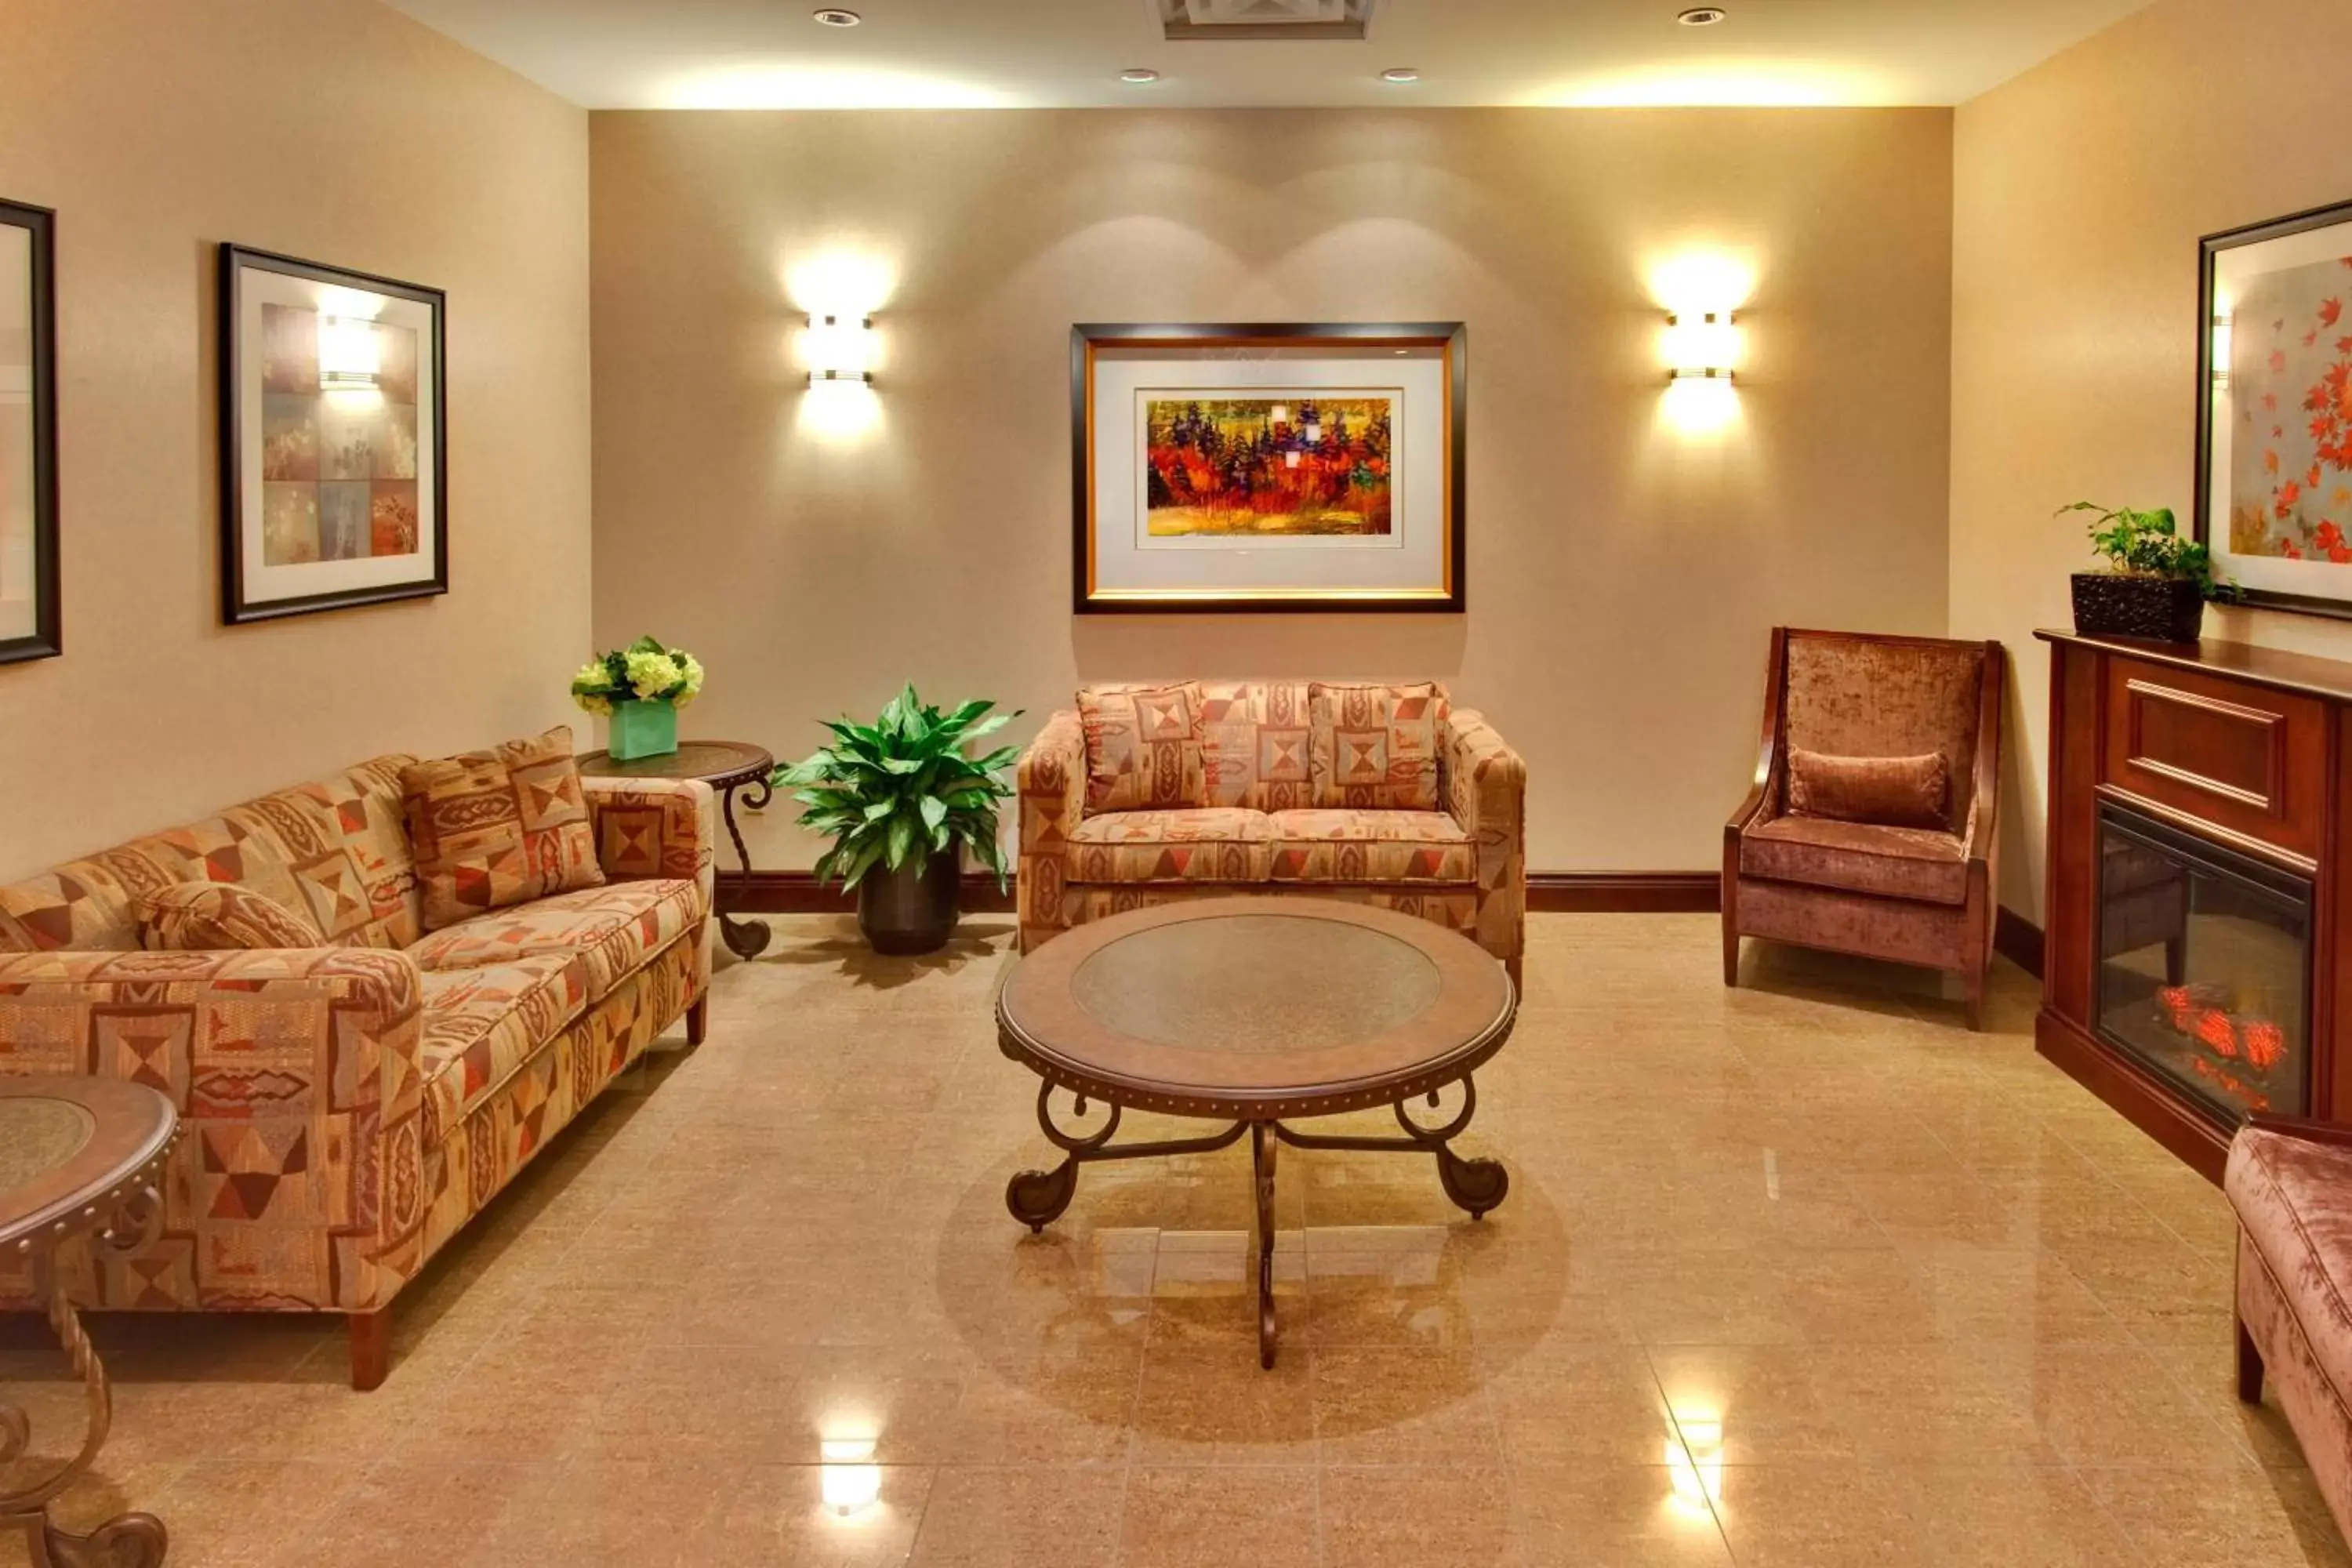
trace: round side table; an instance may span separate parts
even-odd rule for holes
[[[122,1513],[84,1536],[61,1530],[47,1517],[50,1505],[90,1469],[110,1429],[110,1393],[105,1371],[67,1294],[57,1262],[61,1250],[79,1244],[120,1258],[152,1244],[163,1219],[161,1174],[178,1130],[175,1109],[164,1096],[143,1085],[93,1078],[39,1076],[0,1079],[0,1256],[26,1260],[54,1334],[84,1387],[88,1417],[80,1449],[57,1470],[11,1489],[0,1484],[0,1537],[22,1536],[33,1568],[72,1568],[102,1563],[122,1568],[158,1568],[168,1546],[163,1521],[144,1512]],[[28,1451],[31,1424],[22,1410],[0,1398],[0,1469]]]
[[[682,741],[675,752],[622,762],[602,750],[580,755],[576,764],[583,777],[696,780],[709,784],[719,795],[723,821],[741,868],[732,877],[746,889],[752,868],[734,814],[736,792],[746,791],[749,809],[764,808],[773,795],[770,782],[775,764],[771,752],[753,743],[730,741]],[[747,961],[758,956],[771,942],[772,931],[763,921],[734,920],[721,909],[716,912],[723,942],[740,958]],[[716,878],[722,890],[730,874],[719,872]],[[725,900],[714,895],[714,904],[723,906]]]

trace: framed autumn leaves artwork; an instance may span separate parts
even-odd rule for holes
[[[223,616],[231,624],[445,593],[447,589],[443,293],[437,289],[225,244],[221,252],[223,405]]]
[[[2201,245],[2196,532],[2211,550],[2219,574],[2241,586],[2249,604],[2352,618],[2352,202],[2206,237]]]

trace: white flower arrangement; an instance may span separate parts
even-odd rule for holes
[[[689,652],[666,647],[652,637],[642,637],[626,647],[605,653],[583,665],[572,680],[571,693],[577,706],[593,714],[610,716],[615,702],[626,700],[666,701],[675,708],[684,708],[700,692],[704,679],[703,666]]]

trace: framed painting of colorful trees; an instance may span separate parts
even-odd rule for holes
[[[2201,243],[2196,532],[2212,552],[2218,574],[2239,585],[2249,604],[2352,618],[2352,202],[2206,237]]]
[[[1466,426],[1466,331],[1461,322],[1388,324],[1077,325],[1072,334],[1074,607],[1076,612],[1464,610],[1465,600],[1464,435]]]
[[[439,289],[224,244],[220,253],[222,374],[223,618],[232,624],[446,593],[448,584],[443,293]]]

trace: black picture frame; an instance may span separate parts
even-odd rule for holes
[[[1070,345],[1073,487],[1072,609],[1077,615],[1251,614],[1279,613],[1462,614],[1466,610],[1466,508],[1468,352],[1466,323],[1457,321],[1412,322],[1237,323],[1080,323],[1073,326]],[[1092,435],[1096,353],[1105,347],[1196,349],[1307,348],[1333,346],[1437,350],[1443,353],[1447,405],[1442,423],[1445,442],[1444,594],[1396,597],[1328,596],[1316,595],[1107,598],[1095,590],[1094,443]]]
[[[2222,252],[2336,226],[2347,227],[2347,255],[2352,255],[2352,200],[2201,237],[2200,241],[2197,325],[2196,434],[2193,504],[2193,538],[2215,552],[2217,567],[2227,542],[2228,521],[2213,518],[2215,349],[2218,259]],[[2258,607],[2352,620],[2352,574],[2347,574],[2347,597],[2340,599],[2239,585],[2240,602]],[[2346,331],[2352,331],[2352,317],[2347,317]]]
[[[29,302],[30,336],[29,374],[33,474],[34,619],[31,632],[0,639],[0,665],[57,657],[63,652],[59,510],[56,307],[55,210],[43,206],[0,199],[0,226],[26,229],[30,237]]]
[[[446,295],[436,288],[225,242],[219,247],[221,563],[223,624],[235,625],[445,595],[449,583],[447,433],[446,357]],[[419,465],[430,465],[434,507],[428,528],[433,541],[433,572],[414,581],[262,600],[250,598],[244,573],[243,535],[247,477],[243,470],[246,432],[240,392],[257,346],[245,342],[239,329],[243,279],[250,271],[268,272],[406,300],[430,310],[429,342],[419,347],[431,365],[432,440],[419,450]]]

